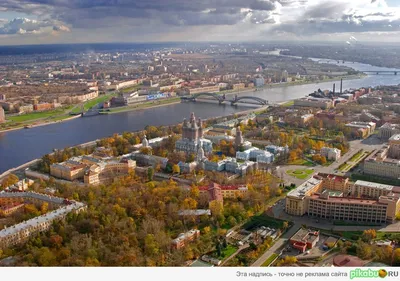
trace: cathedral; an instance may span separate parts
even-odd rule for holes
[[[201,119],[196,120],[194,113],[191,113],[190,120],[184,119],[182,130],[182,139],[177,141],[175,147],[176,151],[180,151],[184,152],[188,154],[194,154],[197,156],[197,160],[200,157],[204,158],[208,154],[212,153],[212,142],[209,140],[203,138],[203,125]]]

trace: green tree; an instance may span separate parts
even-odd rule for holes
[[[147,172],[148,180],[149,181],[153,181],[154,171],[155,170],[151,167],[147,169],[149,170]]]

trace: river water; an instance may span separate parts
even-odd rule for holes
[[[182,121],[184,117],[188,117],[192,111],[197,116],[203,118],[222,116],[249,109],[245,106],[233,107],[229,105],[220,105],[212,103],[199,103],[181,103],[148,109],[107,115],[100,115],[83,118],[78,118],[70,121],[32,128],[0,133],[0,173],[51,152],[55,148],[59,149],[90,141],[126,131],[135,131],[143,129],[147,125],[171,125]],[[262,97],[272,103],[294,99],[302,97],[318,89],[332,89],[332,85],[336,82],[336,89],[339,90],[340,80],[322,83],[268,88],[255,92],[242,93],[241,95]],[[361,79],[343,81],[343,89],[356,88],[383,85],[395,85],[400,84],[400,75],[371,75]],[[360,71],[367,70],[395,70],[358,63],[343,63],[346,65]]]

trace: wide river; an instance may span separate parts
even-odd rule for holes
[[[55,148],[59,149],[83,143],[126,131],[135,131],[143,129],[147,125],[166,125],[175,124],[182,121],[184,117],[188,117],[192,111],[197,116],[203,118],[222,116],[249,109],[245,106],[233,107],[229,105],[222,105],[197,102],[199,103],[181,103],[148,109],[136,111],[74,119],[70,121],[49,125],[0,133],[0,173],[51,152]],[[339,90],[340,81],[268,88],[255,92],[245,93],[241,95],[253,95],[266,99],[271,103],[303,97],[319,88],[323,89],[332,89],[332,85],[336,82],[336,89]],[[361,79],[343,81],[343,89],[356,88],[383,85],[395,85],[400,84],[400,74],[396,75],[371,75]],[[368,70],[394,70],[358,63],[343,63],[359,71]]]

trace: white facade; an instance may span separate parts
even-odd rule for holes
[[[320,152],[321,155],[325,157],[329,160],[337,161],[341,156],[341,151],[339,149],[335,148],[323,147]]]

